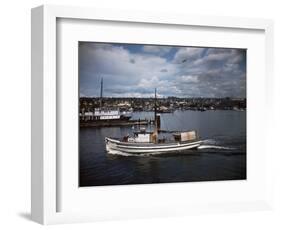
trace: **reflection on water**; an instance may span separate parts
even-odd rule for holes
[[[176,111],[172,113],[161,114],[161,129],[182,131],[185,130],[198,130],[200,137],[204,140],[204,144],[197,150],[187,150],[183,153],[166,154],[145,156],[125,155],[112,155],[106,153],[104,141],[104,136],[119,137],[133,133],[137,126],[121,127],[85,128],[80,128],[80,148],[79,152],[80,180],[80,186],[117,185],[128,184],[158,183],[221,180],[246,179],[246,112],[240,111]],[[133,119],[143,118],[153,119],[153,112],[140,112],[133,114]],[[147,129],[153,129],[153,127],[148,126]]]

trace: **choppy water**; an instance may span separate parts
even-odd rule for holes
[[[246,179],[246,111],[216,111],[176,111],[173,113],[161,114],[161,129],[176,130],[198,130],[200,136],[205,142],[196,150],[187,150],[183,153],[146,155],[136,155],[124,154],[117,152],[113,154],[106,153],[104,141],[104,136],[119,137],[132,133],[138,126],[123,127],[81,128],[80,131],[79,170],[80,176],[80,186],[118,185],[127,184],[161,183],[176,182]],[[133,119],[153,118],[153,113],[147,112],[133,113]],[[148,126],[147,129],[153,129],[153,127]]]

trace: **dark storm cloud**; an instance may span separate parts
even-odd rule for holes
[[[198,97],[245,97],[246,93],[246,51],[241,49],[207,48],[179,47],[173,48],[174,52],[171,52],[172,48],[163,46],[151,46],[112,44],[84,43],[80,43],[79,50],[79,56],[80,96],[96,96],[99,94],[100,80],[104,79],[104,96],[123,97],[127,96],[142,97],[147,97],[152,96],[156,87],[161,96]]]
[[[150,53],[155,54],[159,56],[161,56],[167,54],[172,48],[173,47],[163,46],[158,46],[148,45],[144,45],[142,51],[145,53]]]

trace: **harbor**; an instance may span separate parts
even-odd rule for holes
[[[154,98],[108,98],[106,97],[102,99],[104,108],[108,108],[104,112],[102,120],[96,118],[101,114],[99,110],[100,106],[100,97],[94,97],[92,98],[80,98],[79,107],[80,112],[79,115],[79,121],[80,127],[104,127],[123,126],[144,125],[148,125],[154,123],[154,118],[145,117],[141,119],[137,118],[135,119],[131,118],[132,113],[141,112],[154,112]],[[212,111],[225,110],[242,112],[246,110],[246,100],[237,98],[225,98],[221,99],[207,98],[159,98],[158,101],[157,113],[164,115],[167,114],[172,114],[177,111],[197,111],[201,112]]]
[[[147,125],[154,122],[154,118],[132,119],[130,115],[137,112],[154,112],[154,98],[116,98],[102,97],[103,109],[104,114],[101,114],[100,107],[101,106],[100,97],[95,97],[89,98],[81,97],[79,103],[79,113],[80,127],[103,127],[120,126],[143,125]],[[234,98],[178,98],[174,97],[158,98],[157,103],[157,113],[162,114],[172,114],[176,111],[197,111],[201,112],[223,110],[238,111],[242,112],[246,110],[246,99]],[[102,115],[104,121],[100,121],[97,117]]]
[[[115,184],[120,185],[124,184],[174,182],[242,179],[246,178],[246,111],[225,110],[205,111],[205,112],[186,110],[177,110],[172,113],[167,113],[161,114],[161,129],[175,131],[192,130],[196,129],[204,142],[200,148],[195,150],[186,150],[188,154],[149,154],[151,155],[143,154],[138,155],[126,153],[107,154],[104,141],[106,136],[121,137],[129,134],[132,135],[137,129],[139,125],[125,126],[99,127],[98,128],[90,127],[80,128],[79,157],[80,155],[80,186],[87,186],[111,185]],[[153,119],[153,112],[133,112],[131,120],[144,119]],[[152,131],[154,128],[154,124],[147,124],[146,129]],[[161,132],[161,135],[168,137],[170,133]]]
[[[208,107],[202,101],[207,99],[200,99],[201,103],[194,107],[187,103],[179,101],[170,104],[168,111],[167,104],[163,105],[166,100],[156,98],[134,99],[127,99],[105,98],[101,96],[97,98],[87,99],[85,104],[85,98],[80,98],[80,126],[79,159],[80,177],[79,182],[80,186],[112,185],[193,181],[246,179],[246,113],[244,105],[245,100],[226,99],[216,103],[212,100],[213,105]],[[144,103],[144,107],[140,109],[137,103]],[[192,103],[198,103],[198,100],[192,100]]]

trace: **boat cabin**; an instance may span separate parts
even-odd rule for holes
[[[133,142],[136,142],[147,143],[151,142],[151,137],[153,133],[154,132],[148,131],[144,128],[146,127],[141,127],[139,131],[134,132]],[[130,141],[129,139],[128,141]]]

